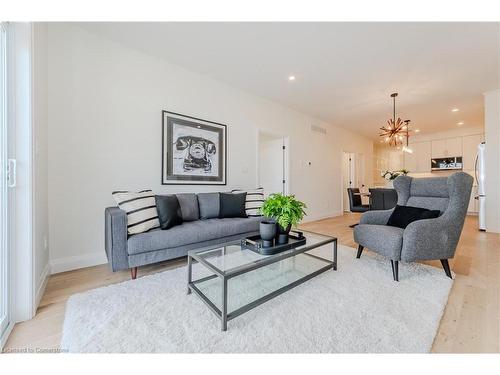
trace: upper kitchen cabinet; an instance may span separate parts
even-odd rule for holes
[[[449,138],[437,140],[433,140],[431,143],[431,150],[432,158],[441,158],[458,156],[462,156],[462,137],[452,137],[454,138]]]
[[[470,171],[474,170],[474,166],[477,150],[478,145],[482,142],[484,138],[483,134],[479,134],[475,135],[463,136],[463,170],[467,170]]]
[[[414,151],[416,154],[416,168],[417,172],[431,172],[431,141],[426,142],[420,142],[416,144],[416,148]]]
[[[411,172],[415,173],[430,172],[431,170],[431,144],[430,140],[425,142],[419,142],[413,143],[409,145],[413,152],[414,153],[404,153],[404,162],[405,168]]]

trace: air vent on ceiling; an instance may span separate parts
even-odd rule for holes
[[[327,130],[324,128],[320,126],[316,125],[312,124],[314,125],[311,125],[311,131],[323,134],[327,134]]]

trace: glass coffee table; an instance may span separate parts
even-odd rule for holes
[[[188,295],[192,292],[198,295],[213,313],[220,318],[222,331],[227,331],[227,322],[238,316],[328,270],[337,270],[337,238],[310,232],[302,231],[306,239],[306,244],[274,255],[262,255],[241,246],[241,240],[230,242],[207,248],[188,251]],[[332,244],[331,252],[319,248],[328,244]],[[194,276],[194,265],[198,274],[195,280]]]

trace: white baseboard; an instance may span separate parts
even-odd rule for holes
[[[49,276],[50,276],[51,272],[50,273],[51,269],[49,262],[48,262],[45,267],[41,275],[41,278],[36,290],[35,301],[34,311],[36,312],[36,308],[37,309],[45,291]]]
[[[83,255],[52,259],[50,260],[50,264],[51,274],[55,274],[58,273],[77,269],[82,268],[94,266],[107,263],[107,259],[104,250],[101,252],[96,252]]]
[[[333,217],[340,216],[343,214],[342,211],[332,211],[332,212],[325,214],[321,215],[317,215],[309,216],[311,215],[306,216],[306,220],[305,220],[300,223],[304,224],[316,221]]]
[[[52,259],[49,261],[51,274],[54,274],[72,270],[104,264],[108,262],[104,251],[100,252],[96,252],[83,255],[60,258]],[[310,216],[306,216],[307,220],[303,221],[303,224],[319,220],[342,215],[342,211],[333,211],[326,214]]]

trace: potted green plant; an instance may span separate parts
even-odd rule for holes
[[[271,195],[265,200],[261,209],[261,213],[266,217],[275,220],[278,227],[277,234],[278,232],[278,243],[286,243],[288,240],[288,235],[292,226],[296,226],[303,218],[306,214],[305,210],[306,204],[296,199],[294,195],[284,195],[280,193],[276,193]]]

